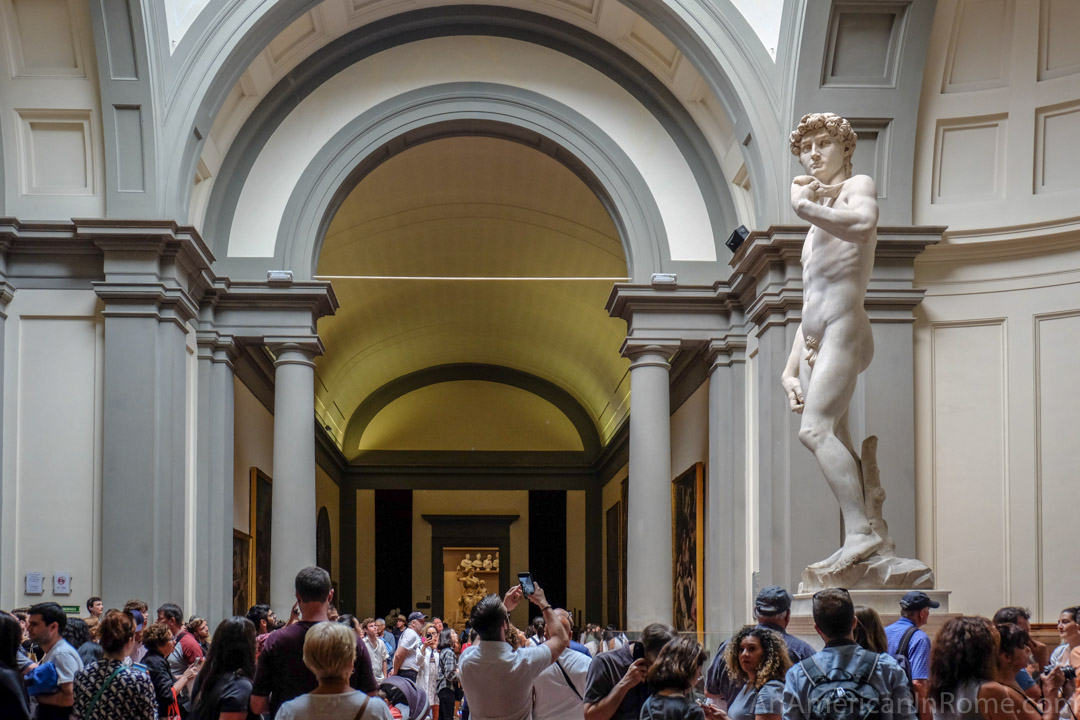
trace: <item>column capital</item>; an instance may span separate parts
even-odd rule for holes
[[[637,367],[654,366],[660,366],[670,370],[670,360],[680,348],[680,342],[676,340],[662,339],[640,339],[628,337],[624,342],[620,353],[631,360],[631,371]]]
[[[223,334],[213,329],[201,329],[196,332],[197,354],[198,360],[224,364],[233,369],[234,362],[239,353],[239,345],[235,337],[229,334]]]
[[[747,344],[746,334],[728,334],[710,341],[706,353],[706,358],[709,365],[709,374],[719,367],[728,367],[735,364],[743,364],[747,361],[745,353]]]
[[[185,289],[158,281],[142,282],[125,282],[95,281],[90,283],[97,294],[105,303],[104,317],[155,318],[161,322],[173,322],[186,331],[186,323],[195,319],[198,313],[198,307],[195,301]]]
[[[318,336],[303,338],[293,338],[267,337],[262,339],[275,357],[274,364],[275,368],[290,364],[297,364],[314,367],[314,358],[324,352],[324,347]]]

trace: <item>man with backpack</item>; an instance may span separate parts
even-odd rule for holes
[[[783,720],[915,720],[915,708],[904,672],[890,655],[870,652],[857,645],[852,637],[855,621],[854,607],[848,591],[832,587],[813,595],[813,615],[816,631],[825,642],[824,650],[794,665],[787,673],[783,698]]]
[[[940,603],[932,600],[926,593],[919,591],[910,591],[900,599],[901,616],[897,621],[885,628],[888,644],[888,651],[898,662],[905,671],[912,692],[915,699],[919,716],[925,720],[929,720],[932,714],[926,702],[928,696],[931,643],[929,636],[919,628],[927,624],[931,608],[940,608]]]

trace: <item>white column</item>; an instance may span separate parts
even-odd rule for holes
[[[653,622],[671,623],[673,619],[671,512],[671,479],[669,361],[677,345],[665,344],[626,345],[623,353],[631,358],[631,410],[630,421],[627,554],[627,630],[638,631]]]
[[[316,504],[314,411],[314,357],[319,351],[313,344],[283,343],[271,347],[275,354],[274,443],[273,453],[271,555],[271,605],[280,616],[286,617],[295,599],[294,579],[298,571],[316,563]]]

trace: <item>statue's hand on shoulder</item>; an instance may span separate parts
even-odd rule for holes
[[[791,187],[791,204],[796,213],[800,214],[801,206],[808,203],[811,204],[817,200],[817,187],[819,184],[817,180],[811,176],[807,175],[794,177]]]

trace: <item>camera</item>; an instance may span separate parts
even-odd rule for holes
[[[1067,682],[1075,680],[1077,673],[1076,668],[1071,665],[1059,665],[1049,664],[1043,668],[1043,674],[1046,675],[1050,674],[1056,667],[1060,667],[1063,672],[1066,683]]]

